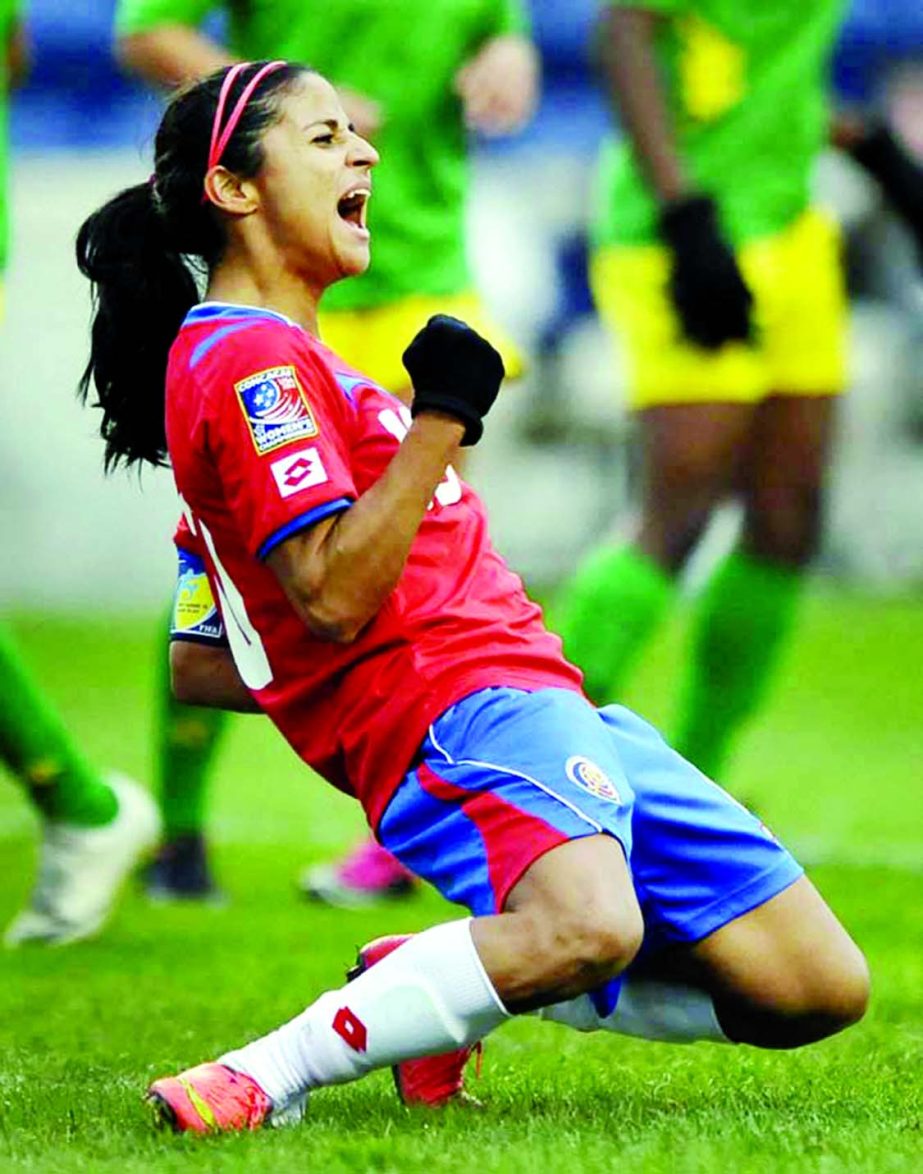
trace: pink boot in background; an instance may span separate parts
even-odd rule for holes
[[[394,856],[372,839],[368,839],[359,845],[339,862],[312,866],[303,873],[298,885],[305,896],[334,906],[351,908],[371,905],[387,899],[407,896],[415,889],[416,879]]]

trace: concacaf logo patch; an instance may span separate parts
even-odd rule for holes
[[[290,366],[279,366],[260,371],[234,384],[257,453],[262,455],[294,440],[317,436],[318,428],[294,368]]]
[[[621,803],[621,798],[618,790],[610,778],[596,763],[584,756],[577,755],[569,758],[565,765],[566,774],[571,781],[595,797],[617,803]]]

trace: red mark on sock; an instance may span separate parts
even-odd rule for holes
[[[333,1029],[344,1041],[349,1047],[358,1052],[365,1052],[367,1048],[367,1029],[360,1019],[347,1007],[342,1007],[337,1012],[332,1024]]]

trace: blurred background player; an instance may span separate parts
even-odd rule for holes
[[[353,124],[383,152],[388,163],[377,172],[372,215],[377,244],[375,262],[368,273],[325,294],[320,323],[325,344],[392,392],[406,397],[411,389],[399,356],[406,341],[437,311],[461,317],[500,346],[509,379],[518,376],[522,365],[512,345],[488,318],[472,286],[465,241],[468,131],[497,135],[518,130],[531,116],[537,97],[538,62],[520,0],[451,1],[401,0],[371,6],[361,0],[335,0],[320,6],[289,0],[256,6],[200,0],[119,0],[117,7],[118,50],[124,64],[150,81],[167,87],[201,77],[239,57],[282,57],[307,63],[335,81]],[[159,784],[166,839],[149,881],[154,894],[202,897],[214,891],[205,858],[204,819],[206,776],[225,718],[221,712],[187,708],[172,698],[164,670],[161,693]],[[369,839],[340,863],[309,868],[301,882],[307,894],[337,903],[357,904],[410,891],[414,878],[391,856]],[[200,29],[206,16],[223,11],[228,23],[227,47]]]
[[[114,775],[103,777],[77,750],[56,713],[28,672],[6,628],[0,624],[0,760],[25,789],[41,819],[42,841],[39,871],[29,902],[5,931],[4,943],[12,947],[28,943],[61,945],[91,936],[102,926],[121,883],[144,850],[154,846],[159,828],[155,807],[143,789],[129,779]],[[6,165],[7,93],[27,70],[28,51],[15,0],[0,0],[0,274],[5,266],[9,234]]]
[[[696,605],[689,662],[672,735],[675,747],[709,776],[723,778],[733,737],[761,700],[796,610],[804,570],[817,549],[823,485],[836,401],[845,379],[845,308],[838,229],[810,200],[812,168],[829,135],[826,73],[843,6],[836,0],[809,5],[787,0],[768,8],[752,0],[616,0],[606,6],[601,38],[603,67],[628,138],[603,147],[591,278],[598,310],[627,350],[631,402],[643,440],[642,496],[638,528],[628,544],[599,546],[586,560],[565,592],[560,621],[567,652],[585,671],[587,689],[598,703],[618,694],[633,663],[677,595],[677,580],[718,505],[737,497],[744,513],[739,543],[715,568]],[[871,173],[916,234],[923,241],[923,184],[920,171],[885,127],[840,118],[831,137]]]

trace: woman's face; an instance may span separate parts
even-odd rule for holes
[[[323,77],[307,73],[282,100],[281,117],[263,134],[264,164],[259,175],[250,181],[258,189],[261,215],[276,246],[282,252],[285,265],[306,278],[320,290],[341,278],[363,272],[370,262],[370,233],[366,225],[367,203],[371,193],[371,169],[379,161],[376,150],[352,131],[335,90]]]

